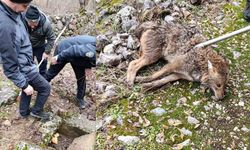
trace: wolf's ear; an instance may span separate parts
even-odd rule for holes
[[[210,61],[209,59],[208,62],[208,70],[213,70],[213,66],[211,62]]]

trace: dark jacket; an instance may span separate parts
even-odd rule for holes
[[[39,10],[40,14],[40,20],[38,26],[33,30],[29,27],[26,20],[24,20],[25,23],[28,29],[29,35],[30,35],[30,39],[33,48],[39,48],[43,46],[45,46],[45,51],[48,55],[51,51],[51,48],[52,50],[56,38],[54,33],[50,22],[48,18],[40,11]],[[25,12],[24,15],[25,17]],[[47,39],[47,43],[46,41]]]
[[[14,12],[7,6],[4,3],[0,2],[0,53],[2,58],[4,73],[9,79],[13,81],[15,85],[21,88],[23,88],[27,87],[28,83],[28,81],[33,79],[37,73],[37,69],[35,65],[32,60],[32,48],[27,31],[23,23],[21,18],[22,16],[21,15]]]
[[[58,57],[57,61],[60,62],[69,62],[75,65],[80,66],[84,66],[87,68],[95,67],[96,65],[96,38],[92,36],[85,35],[81,35],[79,36],[71,37],[63,40],[60,42],[56,48],[55,53],[54,55],[58,55]]]

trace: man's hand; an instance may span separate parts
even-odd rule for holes
[[[57,55],[51,58],[51,64],[54,65],[58,63],[57,61],[58,55]]]
[[[46,54],[44,51],[42,58],[46,60],[47,58],[48,60],[49,54]]]
[[[27,88],[23,90],[26,94],[27,95],[32,95],[34,91],[33,87],[29,85],[28,86]]]

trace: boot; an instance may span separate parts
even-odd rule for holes
[[[202,1],[203,0],[190,0],[190,3],[193,5],[200,5]]]
[[[245,10],[244,8],[243,15],[245,20],[249,22],[250,22],[250,0],[247,0]]]
[[[83,99],[75,98],[75,100],[80,109],[84,109],[85,108],[85,104]]]

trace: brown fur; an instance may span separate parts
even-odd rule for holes
[[[128,84],[132,86],[134,83],[134,81],[139,82],[144,82],[143,87],[149,89],[161,86],[169,82],[181,79],[185,79],[191,81],[195,81],[200,82],[204,85],[212,89],[215,95],[215,99],[220,99],[224,97],[224,90],[228,79],[228,75],[229,67],[227,61],[223,57],[219,55],[215,52],[209,47],[204,48],[200,49],[193,49],[193,46],[200,42],[201,42],[202,38],[192,33],[192,29],[187,29],[183,26],[177,24],[173,25],[165,24],[167,25],[161,25],[157,23],[153,22],[144,22],[138,29],[136,35],[140,36],[140,47],[141,55],[139,59],[131,61],[128,68],[127,75],[127,80]],[[153,63],[159,60],[161,58],[163,58],[169,62],[161,69],[150,76],[144,77],[139,77],[135,78],[138,70],[143,67]]]

